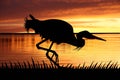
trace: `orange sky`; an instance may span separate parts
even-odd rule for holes
[[[24,18],[30,14],[30,13],[34,15],[37,18],[42,20],[46,19],[55,18],[64,20],[68,22],[72,25],[73,25],[74,31],[74,32],[78,32],[84,30],[88,30],[92,32],[120,32],[120,0],[1,0],[0,3],[0,33],[4,33],[11,32],[9,33],[16,32],[25,32],[24,26]]]

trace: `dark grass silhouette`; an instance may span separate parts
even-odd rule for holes
[[[0,67],[0,69],[12,69],[10,70],[14,69],[12,70],[17,69],[120,69],[120,68],[117,62],[114,62],[110,61],[107,63],[101,63],[103,62],[100,63],[96,62],[98,63],[93,62],[88,66],[85,65],[85,63],[81,65],[80,63],[78,66],[71,65],[73,64],[61,65],[61,67],[58,67],[54,64],[53,63],[49,64],[48,64],[43,61],[41,64],[37,61],[36,61],[32,58],[31,57],[31,62],[27,61],[26,62],[24,61],[20,63],[21,62],[13,62],[15,63],[11,62],[7,63],[2,63]]]
[[[28,20],[26,17],[25,22],[25,28],[28,32],[30,28],[34,30],[35,32],[36,33],[41,35],[39,36],[41,36],[43,40],[40,42],[36,44],[36,46],[39,50],[40,49],[47,51],[46,53],[46,57],[53,63],[58,67],[60,67],[59,63],[58,54],[53,50],[51,50],[52,47],[54,43],[60,44],[61,43],[66,43],[77,47],[78,49],[83,47],[85,44],[85,40],[82,38],[92,39],[96,39],[104,41],[106,41],[106,40],[99,37],[95,36],[89,32],[87,31],[82,31],[78,33],[75,36],[73,30],[72,25],[71,25],[65,21],[57,19],[53,19],[45,20],[42,21],[37,19],[33,16],[30,13],[29,17],[32,19]],[[49,40],[51,41],[51,45],[50,45],[49,49],[41,47],[39,45],[48,40]],[[53,53],[52,54],[52,56],[49,56],[49,52]],[[54,55],[55,57],[53,60]]]
[[[22,63],[19,62],[15,63],[9,62],[9,64],[7,63],[2,63],[2,66],[0,68],[0,72],[1,78],[0,76],[1,80],[2,80],[2,77],[5,80],[7,79],[22,80],[20,79],[25,80],[27,79],[32,80],[47,80],[45,79],[50,80],[67,80],[65,79],[70,80],[88,79],[96,80],[100,79],[113,78],[115,80],[120,76],[120,68],[117,62],[116,63],[111,61],[107,63],[96,63],[92,62],[89,66],[86,66],[85,63],[81,65],[80,64],[77,66],[76,67],[71,64],[63,65],[60,68],[56,67],[56,65],[52,63],[50,64],[46,64],[43,60],[43,62],[41,65],[38,61],[34,61],[34,59],[32,59],[31,62],[26,61],[25,63],[25,61]]]

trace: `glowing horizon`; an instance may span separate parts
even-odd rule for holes
[[[45,0],[38,0],[34,1],[34,0],[29,1],[27,0],[23,1],[19,0],[11,0],[13,1],[7,0],[1,0],[0,6],[1,5],[0,9],[1,13],[0,18],[0,33],[6,33],[13,32],[18,33],[25,32],[24,25],[24,19],[26,16],[27,18],[29,14],[33,14],[36,18],[41,20],[50,19],[60,19],[65,21],[69,23],[73,26],[74,32],[78,32],[84,30],[88,30],[92,32],[108,32],[119,33],[120,31],[120,4],[119,6],[120,1],[118,0],[96,0],[90,0],[92,1],[84,0]],[[48,5],[43,5],[46,4]]]
[[[72,25],[75,33],[83,30],[87,30],[91,32],[102,33],[106,33],[104,32],[108,33],[111,32],[115,33],[119,33],[120,29],[119,24],[120,26],[120,18],[83,18],[79,19],[75,18],[76,19],[61,19],[65,21],[66,21]],[[16,29],[15,26],[16,27],[22,31],[18,31],[18,33],[25,32],[26,32],[24,28],[24,22],[22,23],[16,23],[18,22],[13,23],[10,21],[9,21],[6,23],[0,24],[2,30],[2,25],[3,27],[7,32],[7,27],[10,27],[8,29],[8,32],[12,32],[10,31],[9,31],[11,28],[14,33]],[[15,29],[15,30],[13,29],[12,28],[13,26]],[[3,33],[5,32],[4,30]],[[5,28],[6,26],[6,30]]]

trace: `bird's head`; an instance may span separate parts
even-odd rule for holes
[[[87,31],[83,31],[76,34],[77,42],[77,46],[76,44],[77,48],[75,49],[79,49],[78,50],[82,48],[85,44],[85,40],[83,38],[91,39],[95,39],[103,41],[107,41],[105,39],[95,36],[89,32]]]
[[[98,37],[94,35],[87,31],[84,31],[77,33],[76,37],[77,35],[77,39],[82,39],[83,37],[89,39],[95,39],[103,41],[107,41],[105,39]]]

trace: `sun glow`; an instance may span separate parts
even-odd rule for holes
[[[77,17],[79,18],[74,17],[76,18],[72,17],[74,18],[60,18],[60,19],[65,21],[71,24],[73,28],[75,33],[80,31],[87,30],[91,32],[99,32],[97,33],[102,32],[119,32],[120,30],[120,18],[83,18]],[[5,22],[0,24],[1,28],[1,31],[3,27],[5,31],[6,28],[6,30],[9,29],[17,29],[18,25],[19,27],[19,29],[23,30],[19,32],[23,32],[22,33],[26,31],[22,31],[24,30],[25,30],[24,27],[24,23],[18,23],[13,20],[11,20],[15,22],[7,21],[7,23]],[[33,31],[30,31],[30,33],[33,33]]]
[[[120,18],[75,18],[73,19],[64,19],[67,21],[74,27],[74,32],[78,32],[82,30],[88,30],[92,32],[119,32],[120,30],[120,25],[119,27],[120,23]]]

